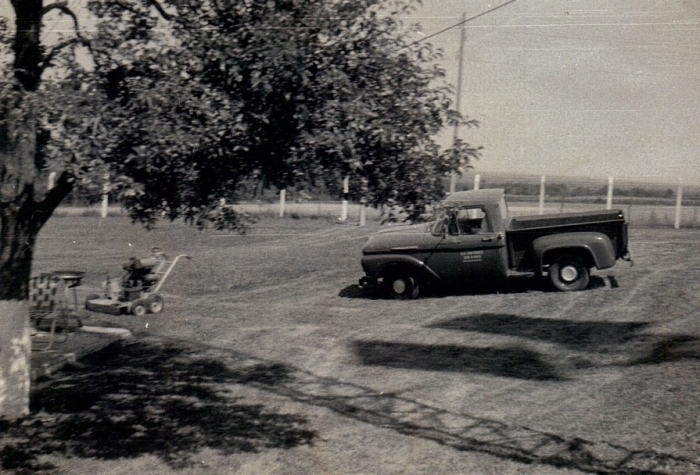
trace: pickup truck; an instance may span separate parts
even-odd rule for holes
[[[361,265],[366,275],[360,279],[360,286],[380,284],[391,297],[398,299],[417,298],[424,286],[434,286],[482,284],[497,284],[509,278],[522,276],[548,278],[557,290],[574,291],[585,289],[589,285],[591,268],[604,269],[612,267],[618,259],[631,260],[628,248],[627,224],[621,210],[607,210],[528,216],[510,216],[503,189],[484,189],[452,193],[442,204],[441,209],[433,223],[396,226],[371,235],[362,250]]]

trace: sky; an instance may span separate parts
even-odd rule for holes
[[[465,24],[461,111],[481,123],[479,129],[460,130],[462,140],[484,147],[482,158],[474,164],[476,173],[500,172],[546,175],[676,181],[681,178],[684,183],[700,184],[700,134],[697,130],[700,115],[700,0],[653,0],[517,0]],[[419,22],[426,37],[459,22],[463,13],[468,18],[507,3],[472,0],[424,0],[423,7],[404,21]],[[442,65],[447,69],[447,81],[457,86],[460,27],[425,40],[445,50]],[[443,139],[447,144],[453,139],[450,131]]]
[[[500,0],[423,0],[423,6],[403,20],[420,24],[425,38],[460,22],[463,13],[468,17],[484,14],[465,24],[461,111],[481,124],[477,129],[461,129],[460,136],[464,141],[484,147],[481,159],[474,164],[476,174],[492,172],[583,177],[676,182],[679,178],[689,184],[700,184],[700,135],[696,129],[700,121],[700,16],[700,0]],[[447,70],[447,81],[456,87],[458,76],[460,28],[454,28],[426,40],[445,50],[441,65]],[[445,146],[452,142],[453,131],[447,129],[440,139]],[[9,0],[0,0],[0,16],[9,14]],[[74,6],[83,0],[70,0]]]

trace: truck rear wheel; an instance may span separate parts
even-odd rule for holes
[[[548,273],[552,283],[559,291],[576,291],[585,289],[589,285],[590,275],[589,269],[585,264],[583,260],[576,256],[566,255],[560,257],[553,263],[549,267]]]
[[[413,299],[418,298],[420,291],[420,287],[416,278],[407,271],[403,270],[394,270],[384,277],[383,284],[385,289],[390,297],[398,300]]]

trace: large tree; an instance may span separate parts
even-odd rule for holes
[[[213,2],[209,9],[199,9],[199,2],[181,0],[178,7],[188,13],[187,40],[201,48],[201,71],[203,80],[235,101],[244,98],[238,113],[255,139],[247,149],[237,152],[249,156],[243,161],[255,165],[257,171],[282,188],[302,178],[308,183],[319,179],[338,194],[343,177],[350,176],[355,197],[373,206],[398,205],[408,210],[410,215],[420,214],[428,203],[443,196],[442,180],[446,174],[477,156],[479,150],[459,141],[451,150],[440,151],[434,140],[434,135],[447,125],[474,124],[450,109],[452,92],[442,81],[445,72],[437,63],[440,55],[430,45],[413,43],[411,28],[403,29],[398,16],[411,12],[413,2],[290,0],[274,2],[257,2],[246,9],[231,9],[229,2]],[[224,149],[227,156],[233,151]]]
[[[411,8],[411,2],[372,0],[92,0],[88,5],[96,20],[96,34],[82,35],[77,15],[63,2],[45,5],[41,0],[11,0],[16,16],[15,27],[0,30],[9,34],[12,63],[2,75],[0,115],[0,414],[12,419],[28,412],[30,342],[26,305],[33,250],[37,235],[56,207],[73,189],[82,188],[99,193],[107,180],[134,219],[150,225],[158,216],[181,217],[201,225],[212,218],[217,226],[239,227],[235,212],[211,213],[221,199],[235,200],[242,181],[261,178],[280,187],[320,182],[339,194],[342,178],[350,176],[355,197],[373,206],[397,205],[418,216],[430,202],[443,196],[443,177],[478,155],[478,149],[461,142],[442,152],[433,138],[445,125],[474,124],[450,109],[451,90],[441,82],[445,73],[436,63],[440,55],[428,45],[413,43],[396,17]],[[42,46],[43,15],[61,14],[75,22],[75,34]],[[89,54],[91,66],[74,59],[78,47]],[[54,187],[47,189],[49,173],[57,174]]]

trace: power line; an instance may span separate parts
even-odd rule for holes
[[[493,8],[471,17],[465,19],[453,25],[446,28],[435,33],[415,41],[407,45],[406,47],[410,47],[414,45],[439,35],[469,22],[493,12],[517,1],[518,0],[510,0],[502,4]]]

